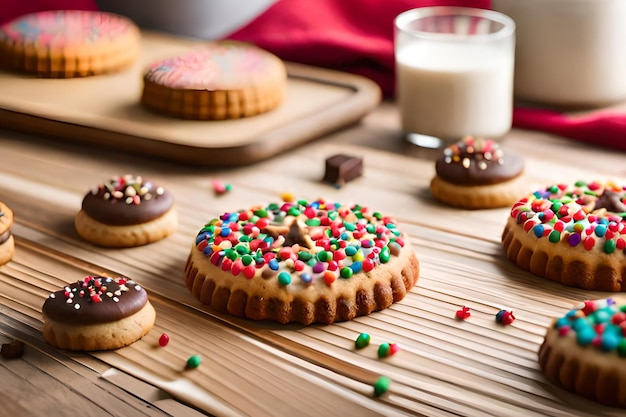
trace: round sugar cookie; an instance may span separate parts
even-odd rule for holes
[[[194,48],[182,54],[154,62],[145,73],[141,104],[152,111],[177,118],[203,120],[214,120],[237,119],[261,114],[277,108],[284,100],[287,76],[284,64],[278,57],[253,45],[241,42],[227,40],[210,42],[200,47]]]
[[[139,54],[140,44],[140,33],[138,27],[128,18],[114,14],[96,11],[64,10],[54,10],[33,13],[21,16],[0,26],[0,65],[11,70],[34,74],[40,77],[59,78],[81,77],[117,71],[127,67],[133,63]]]

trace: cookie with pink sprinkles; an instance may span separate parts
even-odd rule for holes
[[[538,190],[514,203],[502,235],[502,241],[508,259],[521,268],[539,276],[567,285],[590,290],[611,291],[626,291],[626,185],[620,185],[614,182],[580,181],[571,184],[555,184]]]
[[[396,221],[391,217],[357,204],[347,205],[318,199],[313,201],[301,200],[290,202],[264,204],[245,209],[227,212],[212,220],[199,230],[192,246],[185,270],[185,284],[199,301],[217,311],[254,320],[268,320],[283,323],[295,322],[305,324],[319,323],[326,324],[348,320],[390,307],[393,303],[401,301],[418,281],[419,263],[406,234],[400,231]]]

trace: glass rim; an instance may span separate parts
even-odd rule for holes
[[[394,24],[395,28],[408,35],[431,40],[440,40],[451,41],[449,34],[431,32],[419,30],[409,28],[409,23],[424,18],[436,16],[459,16],[478,17],[502,24],[502,28],[495,32],[490,33],[476,34],[463,37],[463,41],[470,41],[474,40],[479,41],[504,39],[514,34],[516,27],[514,20],[505,14],[494,10],[466,7],[456,6],[428,6],[410,9],[398,14],[394,20]]]

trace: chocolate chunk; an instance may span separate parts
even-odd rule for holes
[[[617,213],[621,213],[626,212],[626,206],[620,199],[619,194],[609,190],[605,190],[603,194],[599,196],[595,203],[594,210],[598,210],[603,208],[610,212]]]
[[[363,158],[341,154],[337,154],[326,159],[325,164],[325,173],[322,181],[340,186],[363,175]]]
[[[24,343],[18,340],[15,340],[8,343],[1,344],[0,354],[3,358],[10,359],[20,358],[24,353]]]

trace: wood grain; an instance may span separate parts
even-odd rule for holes
[[[428,185],[434,171],[434,153],[405,146],[398,136],[395,107],[387,103],[358,125],[266,161],[235,169],[189,167],[122,152],[118,153],[39,137],[1,132],[0,199],[15,211],[16,254],[14,260],[0,268],[0,333],[5,339],[16,338],[27,342],[27,352],[21,360],[0,362],[3,381],[9,378],[16,387],[37,387],[52,393],[41,397],[41,405],[33,406],[25,399],[35,394],[28,389],[3,387],[0,392],[15,409],[40,415],[66,391],[78,410],[99,414],[103,404],[87,404],[84,399],[99,394],[120,396],[111,414],[163,413],[158,404],[177,405],[212,415],[237,416],[318,415],[533,416],[618,416],[623,412],[590,402],[556,388],[544,379],[537,365],[537,351],[551,317],[561,314],[578,301],[609,295],[569,288],[533,276],[508,263],[502,251],[499,237],[508,214],[508,209],[465,211],[439,205],[429,196]],[[306,199],[321,197],[337,201],[361,203],[396,217],[409,236],[421,265],[421,280],[402,302],[370,316],[328,326],[289,326],[243,320],[215,313],[200,305],[184,287],[182,270],[196,232],[208,220],[225,211],[248,207],[259,202],[276,201],[284,191]],[[41,306],[48,293],[60,285],[93,273],[127,275],[147,287],[158,314],[156,327],[147,337],[127,348],[90,355],[59,352],[47,346],[40,335]],[[176,235],[146,247],[118,250],[97,248],[79,240],[71,224],[86,190],[112,175],[130,172],[163,182],[174,194],[181,221]],[[626,181],[623,155],[541,134],[513,130],[503,143],[523,154],[527,162],[526,180],[530,186],[592,178]],[[340,152],[364,157],[364,176],[338,189],[322,182],[325,157]],[[375,399],[371,385],[382,374],[392,379],[389,393]],[[513,310],[518,320],[506,328],[495,323],[495,314],[501,307]],[[390,358],[378,359],[376,349],[383,342],[397,343],[402,350]],[[361,331],[371,334],[372,345],[356,352],[353,341]],[[217,196],[212,191],[211,180],[219,179],[232,185],[232,192]],[[191,354],[202,354],[203,362],[197,370],[184,370],[184,363]],[[471,307],[472,317],[464,322],[454,320],[454,312],[463,305]],[[157,347],[158,336],[165,331],[172,340],[166,348]],[[137,394],[134,401],[119,391]]]

